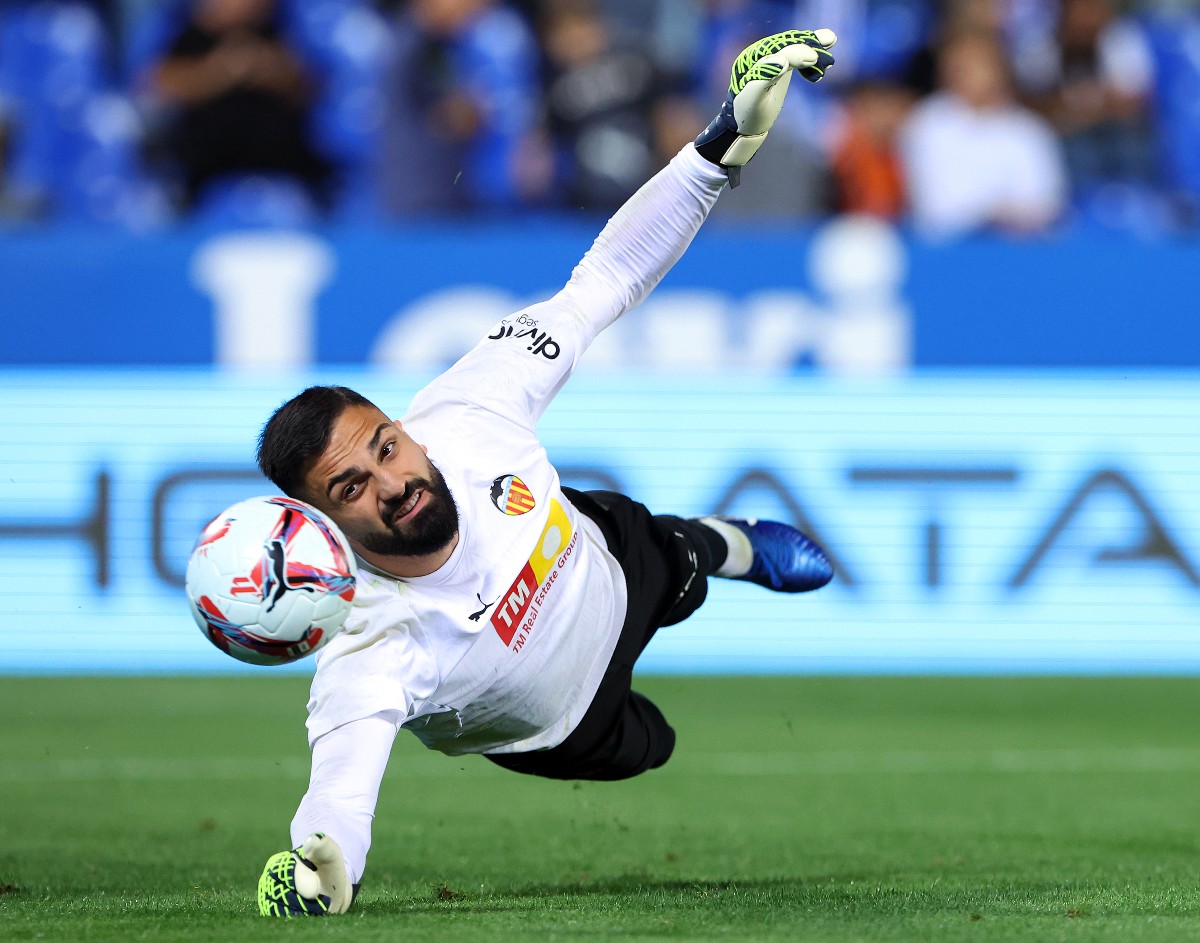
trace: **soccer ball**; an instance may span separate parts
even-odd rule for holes
[[[240,660],[261,665],[285,664],[315,652],[340,631],[350,611],[356,584],[356,564],[347,540],[330,518],[306,503],[283,496],[260,496],[236,503],[214,518],[201,532],[187,565],[186,588],[193,616],[204,635],[222,651]]]

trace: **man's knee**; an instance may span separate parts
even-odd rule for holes
[[[622,722],[619,736],[614,743],[606,763],[596,769],[595,775],[586,778],[601,780],[617,780],[631,778],[652,769],[660,768],[671,758],[676,742],[676,734],[657,705],[637,692],[631,691]]]
[[[708,575],[712,572],[710,555],[706,547],[696,539],[692,529],[695,523],[672,516],[655,516],[654,521],[663,536],[665,557],[670,574],[668,583],[673,589],[673,597],[664,600],[665,606],[657,620],[660,627],[671,626],[685,620],[701,606],[706,598]]]
[[[657,706],[647,698],[632,690],[619,719],[598,742],[590,743],[575,741],[572,734],[560,747],[527,753],[487,755],[490,761],[512,771],[554,779],[598,781],[617,781],[631,778],[664,765],[672,755],[676,740],[675,732]]]

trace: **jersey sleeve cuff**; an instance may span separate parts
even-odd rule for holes
[[[680,151],[672,161],[680,167],[688,177],[704,184],[709,187],[725,185],[729,180],[725,169],[708,161],[698,152],[694,143],[689,142]]]

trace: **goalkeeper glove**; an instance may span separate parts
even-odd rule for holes
[[[755,42],[742,51],[733,64],[728,94],[719,114],[695,141],[696,150],[708,160],[726,169],[731,188],[740,183],[740,168],[752,158],[780,113],[793,70],[798,70],[805,79],[814,83],[820,80],[834,60],[828,50],[836,41],[836,35],[829,29],[780,32]]]
[[[348,878],[341,850],[333,839],[319,832],[308,836],[299,848],[274,854],[267,862],[258,884],[258,906],[261,915],[282,917],[342,914],[348,909],[353,899],[353,891]]]

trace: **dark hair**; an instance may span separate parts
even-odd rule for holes
[[[308,388],[279,407],[265,424],[260,434],[257,449],[257,461],[262,473],[287,495],[299,498],[307,468],[327,449],[333,425],[346,408],[357,405],[374,406],[369,400],[349,388],[338,386],[314,386]]]

